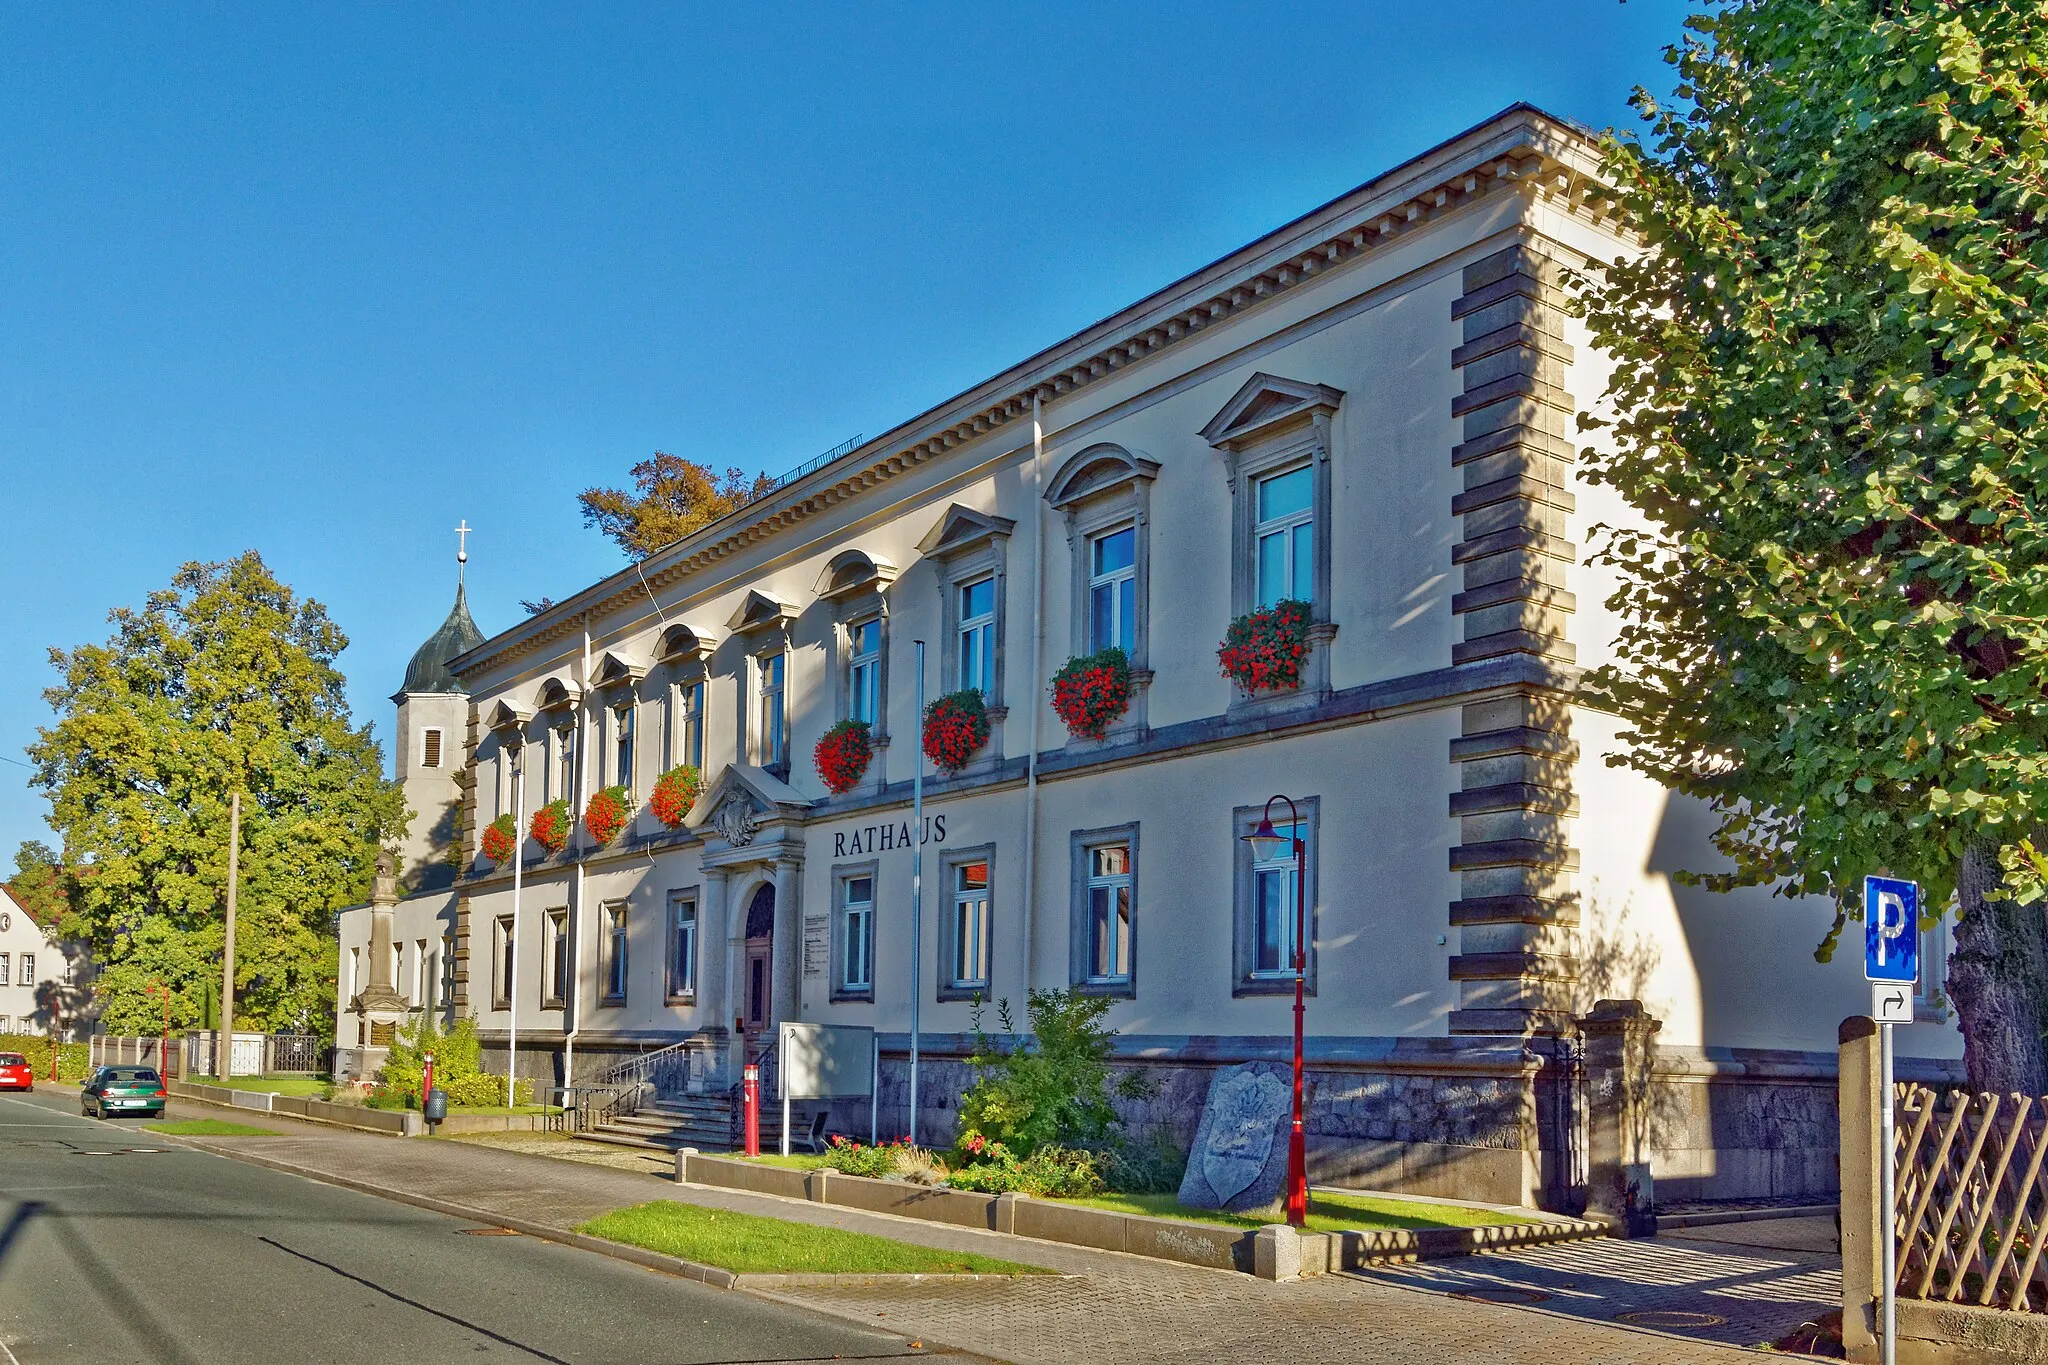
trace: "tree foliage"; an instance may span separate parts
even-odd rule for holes
[[[1609,143],[1607,173],[1645,252],[1606,264],[1578,283],[1594,339],[1615,357],[1607,442],[1584,452],[1584,473],[1616,487],[1648,524],[1605,529],[1598,558],[1617,569],[1618,661],[1593,680],[1630,722],[1618,760],[1710,802],[1720,820],[1715,842],[1736,867],[1699,880],[1832,895],[1853,916],[1862,875],[1886,870],[1919,879],[1935,912],[1960,885],[1963,905],[1949,989],[1961,1012],[1973,1078],[2038,1094],[2048,1083],[2041,1038],[2042,930],[2043,829],[2048,823],[2048,284],[2048,20],[2041,6],[1993,0],[1745,0],[1692,17],[1676,49],[1677,103],[1636,93],[1645,131]]]
[[[98,1003],[107,1030],[155,1032],[163,1010],[146,992],[154,980],[173,988],[173,1026],[197,1024],[208,976],[219,978],[231,791],[244,793],[237,923],[237,1026],[267,1029],[330,1028],[336,965],[332,925],[334,911],[365,897],[378,843],[399,836],[407,817],[399,787],[382,777],[382,757],[367,727],[353,728],[335,659],[348,642],[318,603],[296,597],[252,551],[226,563],[188,563],[139,610],[116,609],[108,642],[50,654],[63,681],[44,695],[58,717],[28,750],[77,884],[61,933],[88,941],[99,964]]]
[[[15,855],[16,871],[6,884],[13,897],[36,922],[61,934],[74,910],[76,879],[62,864],[59,854],[41,841],[24,840]]]
[[[683,538],[768,491],[774,483],[766,474],[750,478],[737,468],[729,468],[721,478],[709,465],[658,451],[652,458],[636,464],[632,470],[634,489],[591,488],[578,495],[585,523],[613,539],[628,556],[639,560]]]

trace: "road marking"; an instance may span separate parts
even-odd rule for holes
[[[19,1359],[14,1354],[4,1340],[0,1340],[0,1352],[4,1352],[10,1365],[20,1365]]]

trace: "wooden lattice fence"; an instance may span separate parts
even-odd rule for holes
[[[2044,1179],[2044,1158],[2048,1158],[2048,1098],[1934,1090],[1904,1082],[1896,1087],[1898,1296],[2034,1313],[2048,1312],[2048,1266],[2043,1266],[2044,1224],[2048,1224],[2048,1179]]]

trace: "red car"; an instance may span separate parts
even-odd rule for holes
[[[0,1089],[13,1089],[33,1091],[34,1071],[32,1066],[22,1054],[10,1052],[0,1052]]]

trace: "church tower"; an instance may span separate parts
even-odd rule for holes
[[[391,698],[397,705],[396,776],[405,793],[406,807],[414,813],[398,849],[399,874],[410,893],[452,886],[456,870],[449,862],[450,850],[456,839],[468,713],[467,690],[448,667],[448,662],[481,644],[484,638],[467,609],[464,573],[467,525],[457,529],[465,538],[458,552],[458,592],[448,617],[411,657],[401,689]]]

